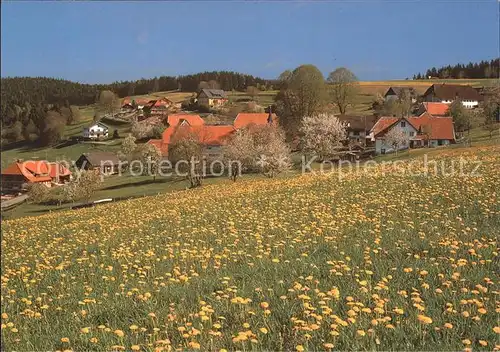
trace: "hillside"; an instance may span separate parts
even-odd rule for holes
[[[495,168],[500,161],[498,146],[442,151],[432,159],[450,166],[463,158],[468,173],[480,161],[479,176],[430,174],[425,176],[422,162],[371,168],[369,173],[309,175],[284,179],[239,182],[230,187],[210,186],[200,189],[83,209],[2,222],[2,339],[5,350],[147,350],[157,348],[174,349],[229,350],[368,350],[459,350],[465,347],[492,349],[498,341],[498,328],[495,284],[499,279],[496,269],[500,212],[498,186],[500,175]]]

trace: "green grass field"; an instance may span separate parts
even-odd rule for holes
[[[424,164],[402,164],[399,169],[372,168],[369,173],[349,173],[340,179],[331,174],[311,174],[272,180],[244,180],[228,187],[217,185],[83,209],[3,221],[1,264],[2,348],[6,350],[210,350],[217,351],[284,350],[289,351],[328,350],[497,350],[500,327],[498,323],[498,231],[500,227],[499,172],[500,146],[475,147],[464,149],[445,149],[435,155],[435,160],[447,166],[466,159],[465,173],[451,177],[440,174],[425,175]],[[468,174],[479,160],[479,175]]]

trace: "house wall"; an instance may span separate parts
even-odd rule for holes
[[[394,152],[395,150],[393,147],[385,143],[384,136],[376,138],[375,144],[375,154],[382,154],[383,150],[386,153]],[[399,126],[404,133],[407,134],[410,140],[417,135],[418,131],[410,124],[406,121],[401,121],[396,125],[395,125],[390,129],[393,129]],[[405,146],[401,146],[399,150],[406,149],[410,146],[407,145]],[[402,125],[404,122],[404,126]]]
[[[100,126],[96,125],[91,127],[87,129],[84,129],[83,133],[83,137],[88,138],[108,137],[108,130]]]
[[[452,104],[454,100],[442,100],[437,98],[432,95],[428,95],[423,97],[423,101],[426,102],[438,102],[446,104]],[[478,107],[479,103],[478,101],[466,100],[462,100],[462,105],[466,108],[473,108]]]

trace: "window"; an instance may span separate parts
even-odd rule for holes
[[[401,127],[406,127],[406,122],[404,121],[401,122]]]
[[[415,136],[415,132],[411,132],[408,134],[412,137]]]

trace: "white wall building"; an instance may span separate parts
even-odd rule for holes
[[[84,138],[95,139],[103,138],[107,138],[109,135],[109,127],[104,124],[100,122],[96,123],[83,129],[83,133],[82,134]]]

